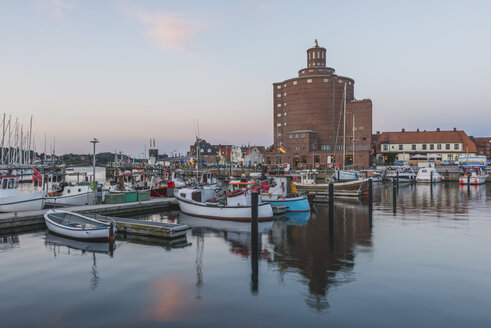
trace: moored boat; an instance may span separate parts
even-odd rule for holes
[[[45,195],[44,191],[39,191],[28,193],[21,193],[18,189],[19,177],[12,175],[7,175],[3,176],[0,176],[0,212],[15,212],[24,211],[41,210],[44,206],[44,197]]]
[[[72,212],[56,210],[49,210],[44,215],[46,225],[49,231],[55,234],[68,238],[90,241],[100,241],[109,240],[116,232],[116,224],[107,224],[96,219],[85,216],[82,214]]]
[[[268,177],[272,180],[272,185],[266,185],[267,191],[262,193],[261,197],[263,201],[275,206],[286,206],[286,212],[310,212],[310,206],[306,195],[298,195],[297,189],[293,183],[292,176],[282,175]]]
[[[182,212],[189,215],[205,218],[236,221],[251,221],[251,199],[250,190],[239,190],[227,193],[222,199],[217,198],[217,194],[214,188],[183,188],[175,190],[174,195],[179,205]],[[273,216],[273,212],[270,204],[259,201],[258,208],[258,221],[264,221],[271,220]]]
[[[485,183],[488,177],[486,170],[487,160],[485,156],[463,156],[459,158],[459,167],[461,171],[461,176],[459,180],[459,184],[465,184],[476,185]]]
[[[433,166],[429,165],[431,166],[420,168],[416,177],[416,181],[419,183],[436,183],[441,182],[445,179],[440,175]]]

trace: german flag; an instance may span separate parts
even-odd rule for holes
[[[286,153],[286,149],[284,145],[281,143],[279,149],[280,152],[285,153]]]

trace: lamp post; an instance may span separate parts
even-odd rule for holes
[[[95,176],[96,158],[96,154],[95,150],[96,148],[96,144],[99,143],[98,139],[94,138],[89,142],[93,144],[93,181],[96,181]]]

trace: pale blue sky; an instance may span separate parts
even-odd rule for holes
[[[185,151],[195,137],[193,119],[199,119],[201,137],[213,143],[258,144],[269,146],[272,142],[272,83],[296,76],[298,71],[306,65],[305,53],[316,37],[328,52],[327,65],[336,69],[336,73],[355,79],[355,98],[372,98],[374,132],[405,129],[462,129],[474,136],[490,136],[491,106],[488,77],[491,73],[490,19],[491,1],[188,1],[137,1],[14,0],[0,2],[0,112],[17,116],[27,124],[30,115],[34,115],[37,149],[42,150],[45,131],[50,141],[55,134],[57,153],[90,151],[89,139],[100,138],[99,151],[111,151],[115,149],[134,154],[141,153],[150,138],[155,138],[160,152]]]

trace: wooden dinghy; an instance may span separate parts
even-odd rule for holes
[[[54,234],[69,238],[88,241],[106,241],[113,237],[116,231],[116,225],[113,223],[107,224],[96,219],[85,216],[82,214],[65,211],[55,210],[49,210],[44,216],[46,225],[49,231]]]

